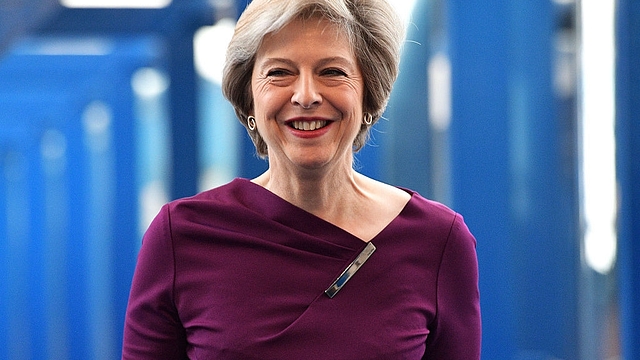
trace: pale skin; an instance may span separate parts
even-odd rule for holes
[[[257,128],[268,147],[269,169],[253,181],[289,202],[339,227],[366,242],[370,241],[400,213],[410,198],[409,193],[367,177],[354,170],[352,145],[363,121],[364,82],[355,56],[347,39],[336,26],[323,19],[295,20],[279,31],[266,37],[258,51],[252,77],[252,92],[254,99],[254,108],[251,114],[256,118]]]

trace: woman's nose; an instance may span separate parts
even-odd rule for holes
[[[313,75],[307,74],[300,74],[296,82],[291,100],[292,104],[307,109],[322,103],[322,98]]]

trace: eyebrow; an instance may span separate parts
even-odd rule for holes
[[[357,64],[351,61],[344,57],[340,56],[331,57],[323,58],[318,62],[318,66],[323,66],[332,63],[338,63],[351,68],[357,67]],[[277,63],[283,63],[291,66],[295,66],[295,62],[291,60],[286,58],[281,58],[276,57],[272,58],[267,58],[260,64],[260,68],[263,68],[272,64]]]

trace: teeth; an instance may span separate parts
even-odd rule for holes
[[[300,130],[310,131],[318,129],[323,127],[327,125],[327,121],[323,121],[317,120],[315,121],[295,121],[291,124],[295,129]]]

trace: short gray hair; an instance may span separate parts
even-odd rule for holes
[[[231,103],[240,122],[247,128],[247,117],[253,109],[253,97],[251,89],[251,80],[256,54],[265,36],[281,29],[293,20],[306,17],[320,16],[338,25],[349,39],[364,79],[364,112],[371,114],[374,123],[381,117],[385,109],[394,83],[398,74],[401,48],[404,37],[404,25],[387,0],[253,0],[239,18],[234,34],[228,47],[223,74],[222,89],[224,95]],[[363,124],[353,143],[354,152],[360,150],[366,143],[369,133],[370,126]],[[259,156],[267,156],[267,146],[257,131],[249,131]]]

